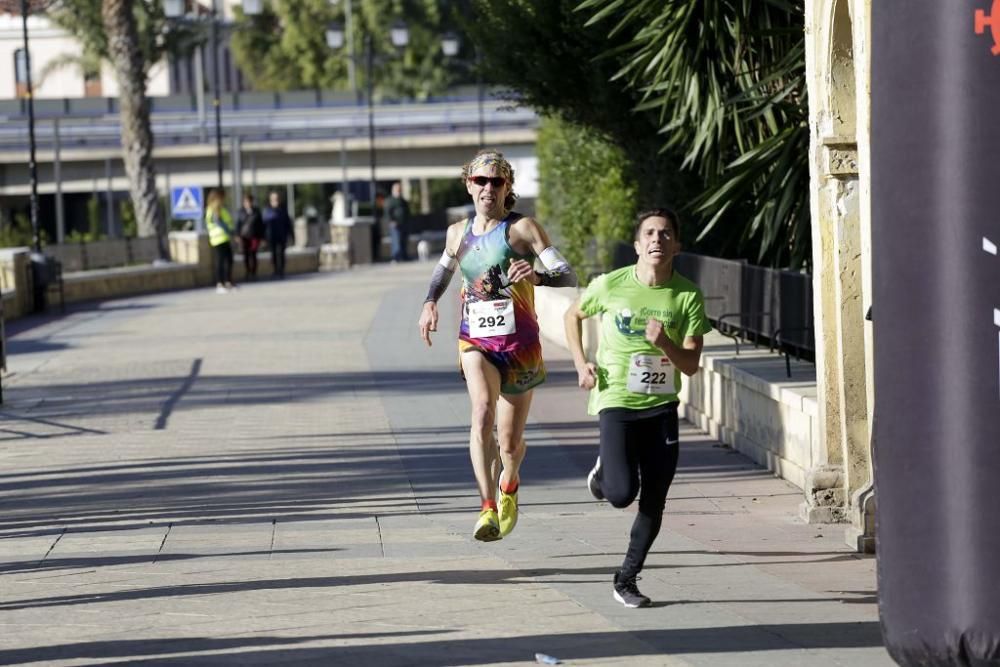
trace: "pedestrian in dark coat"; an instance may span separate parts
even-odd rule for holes
[[[258,264],[257,252],[265,236],[265,229],[261,211],[254,203],[253,194],[246,193],[243,197],[243,204],[237,215],[237,228],[244,259],[244,263],[247,281],[252,281],[256,279]]]
[[[285,254],[289,241],[294,239],[294,232],[292,220],[281,201],[280,195],[276,190],[269,193],[269,204],[264,210],[262,215],[265,228],[267,242],[272,254],[273,270],[273,277],[277,279],[283,279],[285,272]]]

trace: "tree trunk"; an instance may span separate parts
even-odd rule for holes
[[[139,237],[157,236],[159,259],[169,259],[166,241],[166,224],[157,193],[153,157],[154,140],[151,130],[149,104],[146,95],[146,73],[139,45],[138,33],[131,0],[102,0],[102,19],[107,36],[109,54],[119,87],[120,120],[123,158],[137,221]]]

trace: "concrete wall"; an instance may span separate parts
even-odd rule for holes
[[[83,271],[63,271],[63,297],[65,303],[105,299],[161,291],[209,286],[214,284],[213,267],[214,258],[206,235],[193,232],[174,232],[169,235],[169,245],[173,263],[160,265],[148,264]],[[34,312],[33,278],[29,260],[30,252],[28,248],[0,249],[0,290],[3,296],[4,316],[7,321]],[[290,248],[286,255],[286,274],[315,272],[320,270],[320,248]],[[340,249],[327,258],[325,269],[347,268],[347,251]],[[272,271],[271,253],[263,252],[258,254],[259,264],[258,275],[266,278]],[[237,254],[234,265],[234,278],[237,283],[245,281],[245,273],[241,255]],[[51,290],[46,294],[50,308],[58,303],[58,292]]]
[[[62,263],[64,272],[82,271],[151,263],[157,258],[157,242],[155,238],[126,239],[111,239],[82,243],[69,243],[46,245],[45,254],[56,259]]]
[[[0,290],[3,296],[3,314],[6,319],[14,319],[30,312],[33,306],[32,289],[32,279],[29,261],[29,248],[6,248],[0,249]]]
[[[682,402],[681,415],[722,442],[731,446],[800,488],[806,489],[809,472],[815,465],[814,452],[819,430],[815,370],[813,364],[792,360],[790,377],[786,376],[785,358],[764,348],[757,349],[741,346],[738,356],[731,340],[713,331],[706,336],[700,372],[690,378],[685,378],[680,396]]]
[[[67,303],[105,299],[155,292],[208,286],[214,283],[209,263],[207,267],[200,264],[171,264],[159,266],[145,265],[76,272],[64,274],[65,298]],[[315,249],[289,249],[286,256],[286,273],[291,274],[316,272],[319,268],[319,252]],[[266,252],[258,255],[259,262],[258,275],[265,278],[269,276],[272,268],[270,254]],[[234,266],[234,280],[238,283],[245,282],[245,273],[241,256],[237,254]]]

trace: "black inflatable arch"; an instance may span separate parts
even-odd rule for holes
[[[875,0],[872,4],[872,202],[875,407],[873,438],[877,510],[877,544],[880,612],[886,645],[894,659],[902,665],[1000,665],[1000,254],[1000,0]]]

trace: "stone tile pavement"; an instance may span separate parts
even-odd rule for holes
[[[0,422],[0,664],[497,665],[533,664],[537,652],[582,665],[890,665],[878,628],[873,560],[844,548],[841,527],[806,526],[796,518],[801,492],[691,428],[684,430],[680,472],[671,491],[665,525],[643,574],[642,589],[656,601],[651,609],[625,610],[610,598],[610,577],[625,548],[631,513],[590,499],[583,481],[596,453],[595,429],[565,353],[548,344],[549,380],[536,394],[528,429],[529,453],[523,470],[522,517],[516,532],[498,543],[480,544],[470,538],[478,503],[467,454],[468,402],[456,368],[454,298],[447,297],[443,327],[429,350],[418,341],[414,325],[431,265],[410,263],[246,285],[228,296],[204,290],[160,294],[87,305],[58,318],[14,321]]]

